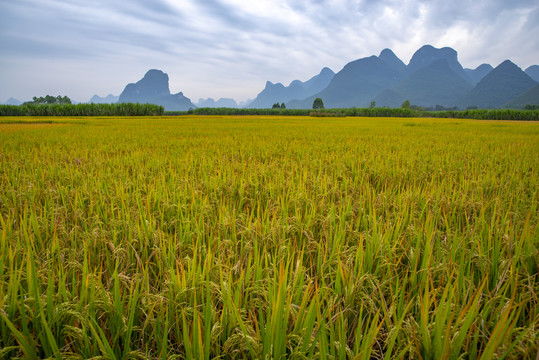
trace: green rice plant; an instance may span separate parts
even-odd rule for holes
[[[243,116],[115,117],[3,118],[0,129],[0,358],[214,359],[489,359],[536,359],[539,320],[538,274],[539,129],[535,123],[420,118],[411,113],[402,118],[387,118],[383,109],[372,109],[374,118],[346,117]]]

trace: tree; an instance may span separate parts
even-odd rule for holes
[[[369,108],[371,108],[371,109],[376,107],[376,102],[375,101],[371,101]]]
[[[282,109],[286,109],[285,103],[284,102],[282,103],[281,104],[280,108]]]
[[[272,109],[277,109],[281,107],[279,104],[280,103],[275,103],[272,105]]]
[[[406,109],[410,108],[410,102],[409,100],[405,100],[401,106],[401,107]]]
[[[33,104],[72,104],[72,103],[69,97],[65,96],[63,96],[63,97],[59,95],[56,97],[49,95],[44,96],[46,97],[35,97],[35,96],[31,99],[34,101],[25,102],[24,105]]]
[[[312,108],[315,109],[324,109],[323,99],[319,98],[319,97],[314,100]]]

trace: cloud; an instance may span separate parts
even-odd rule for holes
[[[119,93],[127,83],[136,81],[150,68],[161,69],[169,74],[171,91],[182,91],[189,97],[233,97],[239,100],[256,96],[267,81],[288,83],[294,79],[306,80],[326,65],[338,72],[348,61],[378,53],[384,48],[391,48],[406,63],[421,45],[450,46],[456,49],[464,66],[474,67],[486,61],[496,65],[508,57],[524,68],[537,62],[539,58],[539,44],[536,36],[539,20],[539,6],[535,0],[520,0],[509,2],[502,0],[433,0],[261,0],[250,2],[242,0],[123,0],[39,0],[0,1],[0,81],[0,101],[12,96],[28,99],[42,91],[66,94],[80,100],[87,100],[94,94]]]

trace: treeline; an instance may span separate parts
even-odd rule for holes
[[[251,115],[303,116],[326,117],[345,117],[350,116],[373,117],[421,117],[474,119],[483,120],[512,120],[539,121],[539,109],[522,110],[508,109],[477,109],[463,110],[431,111],[409,108],[365,108],[323,109],[318,110],[308,109],[291,109],[279,108],[271,109],[267,108],[261,109],[233,108],[198,108],[187,111],[169,111],[165,112],[163,107],[155,104],[121,103],[114,104],[47,104],[0,105],[0,116],[149,116],[172,115],[234,115],[238,116]]]
[[[272,115],[295,116],[308,116],[312,110],[304,109],[269,108],[256,109],[248,108],[197,108],[183,113],[185,114],[206,115]],[[165,112],[165,114],[170,114],[169,112]]]
[[[156,116],[163,115],[164,111],[164,107],[153,104],[126,103],[104,104],[85,104],[37,104],[9,105],[0,105],[0,116]]]
[[[164,115],[185,115],[189,114],[198,115],[235,115],[239,116],[246,115],[270,115],[293,116],[310,116],[333,117],[359,116],[374,117],[411,117],[418,116],[416,111],[411,109],[393,108],[356,108],[334,109],[288,109],[282,108],[264,108],[260,109],[252,108],[198,108],[182,112],[165,111]]]
[[[442,111],[423,111],[422,113],[424,117],[446,118],[461,118],[466,119],[489,120],[510,120],[533,121],[539,121],[539,110],[527,110],[505,109],[474,109],[472,110]]]
[[[46,95],[45,97],[33,97],[32,101],[25,102],[23,105],[34,104],[72,104],[72,102],[70,98],[66,96],[63,96],[59,95],[55,97],[50,95]]]
[[[298,116],[333,117],[362,116],[360,117],[423,117],[446,118],[458,118],[484,120],[514,120],[539,121],[539,109],[524,110],[506,109],[478,109],[462,110],[430,111],[421,109],[405,108],[356,108],[334,109],[322,109],[318,110],[308,109],[285,109],[279,108],[271,109],[219,108],[199,108],[183,112],[165,112],[165,115],[184,115],[188,114],[201,115],[265,115]]]

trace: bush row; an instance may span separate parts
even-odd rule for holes
[[[186,114],[205,115],[271,115],[294,116],[308,116],[312,110],[304,109],[294,109],[272,108],[261,108],[257,109],[251,108],[196,108],[196,109],[187,111]]]
[[[164,112],[168,115],[181,115],[185,114],[206,115],[270,115],[293,116],[341,117],[350,116],[379,117],[424,117],[447,118],[458,118],[488,120],[518,120],[539,121],[539,110],[492,109],[457,110],[445,111],[430,111],[407,108],[355,108],[333,109],[318,110],[306,109],[275,109],[215,108],[198,108],[185,112]]]
[[[423,116],[441,118],[459,118],[485,120],[514,120],[537,121],[539,120],[539,110],[526,110],[504,109],[475,109],[473,110],[451,111],[423,111]]]
[[[539,121],[539,110],[489,109],[458,110],[442,111],[430,111],[405,108],[354,108],[315,110],[309,109],[272,109],[220,108],[202,108],[186,111],[165,112],[162,106],[151,104],[117,103],[112,104],[30,104],[17,106],[13,105],[0,105],[0,116],[149,116],[170,115],[184,115],[188,114],[203,115],[268,115],[291,116],[331,116],[338,117],[353,116],[376,117],[424,117],[447,118],[460,118],[486,120],[514,120]]]
[[[13,105],[0,105],[0,116],[156,116],[164,114],[164,107],[152,104],[124,103],[117,103],[115,104],[29,104],[17,106]]]

